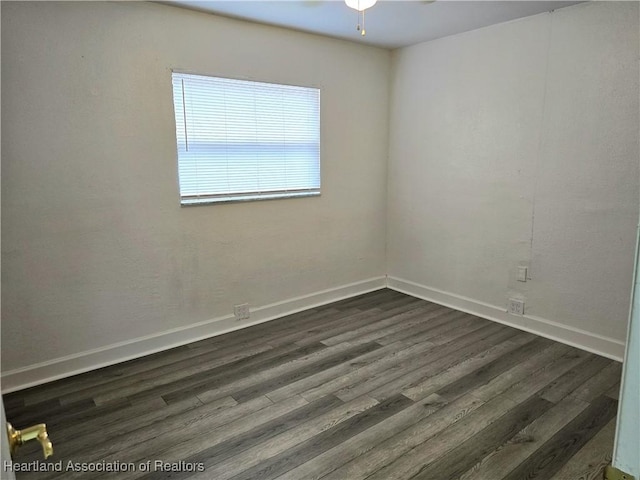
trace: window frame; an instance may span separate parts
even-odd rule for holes
[[[206,73],[195,73],[191,71],[178,69],[171,69],[171,99],[173,114],[173,121],[176,152],[176,173],[179,203],[181,207],[187,207],[234,203],[240,203],[258,201],[317,197],[321,197],[322,177],[322,123],[321,88],[316,85],[304,85],[258,80],[248,77],[235,77]],[[176,105],[174,95],[174,74],[207,77],[224,80],[236,81],[287,87],[294,87],[317,90],[318,100],[317,99],[318,147],[317,167],[318,187],[313,187],[296,189],[266,190],[251,192],[237,192],[206,194],[183,195],[181,187],[180,164],[180,148],[179,144]]]

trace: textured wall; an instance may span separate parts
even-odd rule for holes
[[[388,273],[392,276],[504,309],[508,296],[519,294],[526,299],[526,314],[623,342],[626,332],[638,210],[638,110],[639,15],[637,2],[593,2],[398,50],[393,55],[389,180]],[[530,282],[516,282],[517,265],[529,266]]]
[[[233,304],[247,302],[256,307],[384,274],[386,175],[390,52],[292,31],[246,23],[152,3],[19,2],[2,4],[2,362],[4,371],[231,314]],[[176,172],[176,152],[170,69],[320,87],[322,124],[322,197],[180,208]]]
[[[152,4],[106,3],[4,2],[2,7],[2,358],[4,371],[186,326],[230,313],[234,302],[260,306],[381,275],[385,273],[502,308],[509,294],[525,295],[528,314],[615,339],[624,339],[638,209],[638,5],[634,3],[591,3],[402,49],[394,53],[390,150],[387,146],[389,53],[374,48]],[[322,197],[189,208],[178,207],[170,69],[321,87],[322,91]],[[385,270],[386,153],[390,152],[388,195],[388,250]],[[514,279],[517,264],[529,265],[531,280],[524,285]]]

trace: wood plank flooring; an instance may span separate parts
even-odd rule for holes
[[[56,454],[43,464],[63,471],[17,472],[17,479],[86,479],[293,480],[312,479],[335,480],[449,479],[480,480],[562,480],[599,478],[611,456],[621,365],[613,361],[515,329],[384,289],[192,344],[4,396],[7,418],[18,428],[45,421]],[[38,444],[26,444],[13,460],[22,464],[41,460]]]

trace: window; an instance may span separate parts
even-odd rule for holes
[[[320,134],[319,89],[178,73],[172,73],[175,114],[181,205],[320,195]]]

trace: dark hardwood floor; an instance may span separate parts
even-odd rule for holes
[[[46,421],[56,454],[44,463],[62,472],[18,472],[17,479],[111,479],[302,480],[474,479],[479,480],[519,479],[564,480],[602,478],[602,469],[611,457],[621,367],[619,363],[543,338],[389,290],[380,290],[221,336],[4,396],[7,418],[18,428]],[[13,461],[30,463],[42,457],[37,444],[26,444]],[[117,468],[120,472],[80,471]]]

